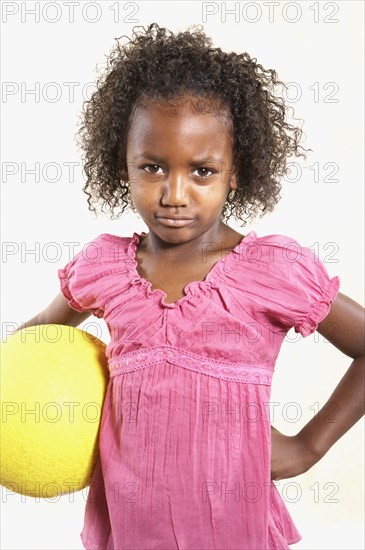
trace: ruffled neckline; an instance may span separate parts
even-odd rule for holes
[[[148,298],[155,299],[163,307],[172,309],[177,308],[182,304],[192,299],[197,289],[203,292],[207,291],[214,285],[219,285],[223,279],[225,265],[237,254],[250,242],[256,239],[257,235],[255,231],[248,232],[235,247],[222,258],[213,265],[203,280],[187,283],[183,289],[184,295],[175,302],[166,304],[165,299],[167,295],[162,289],[152,289],[152,283],[141,276],[138,272],[138,263],[136,255],[137,249],[142,239],[147,233],[143,231],[140,233],[134,232],[128,244],[126,252],[131,277],[130,282],[141,287],[145,292]]]

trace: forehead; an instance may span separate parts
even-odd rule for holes
[[[185,97],[162,102],[161,100],[145,100],[136,105],[131,120],[128,136],[128,146],[133,148],[146,145],[171,145],[173,141],[175,146],[199,146],[208,141],[214,146],[214,144],[220,148],[231,146],[232,124],[229,109],[209,99],[200,99]]]

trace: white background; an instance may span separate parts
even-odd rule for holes
[[[283,198],[273,213],[244,229],[230,220],[229,225],[244,234],[253,229],[260,235],[279,233],[289,235],[318,252],[331,276],[340,275],[342,292],[363,304],[364,257],[363,196],[363,1],[340,2],[276,2],[273,19],[267,2],[226,2],[227,10],[238,6],[237,13],[224,15],[224,3],[209,2],[209,16],[203,18],[203,5],[199,2],[79,2],[74,8],[74,21],[70,23],[70,12],[63,2],[38,2],[2,2],[2,247],[2,339],[11,330],[43,309],[60,290],[56,271],[70,260],[65,242],[77,243],[76,251],[103,231],[127,237],[147,229],[139,217],[129,213],[114,221],[101,214],[96,218],[87,209],[80,155],[74,143],[78,114],[88,94],[86,84],[96,80],[96,65],[103,67],[116,36],[131,35],[133,25],[146,25],[154,21],[174,31],[185,30],[189,25],[201,23],[215,45],[227,51],[247,52],[266,68],[275,68],[281,80],[293,83],[288,93],[297,118],[304,119],[305,145],[313,150],[306,161],[300,160],[300,178],[296,181],[295,172],[283,182]],[[293,549],[359,549],[364,547],[363,526],[364,501],[363,421],[348,432],[309,472],[294,479],[281,481],[278,487],[303,538]],[[283,345],[274,376],[272,402],[279,402],[272,423],[286,434],[296,434],[312,416],[313,403],[323,405],[352,361],[316,334],[304,339],[292,335]],[[2,491],[2,549],[82,549],[80,535],[87,492],[41,502]],[[105,321],[93,317],[80,326],[109,342]],[[292,421],[295,409],[284,409],[288,402],[296,403],[300,411],[297,421]],[[72,182],[66,163],[77,163]],[[72,98],[67,82],[79,83]],[[39,163],[39,177],[26,171],[34,168]],[[29,11],[34,9],[40,14],[38,23]],[[332,165],[339,167],[337,173],[330,180]],[[313,166],[319,166],[319,177],[315,180]],[[39,86],[39,94],[25,93]]]

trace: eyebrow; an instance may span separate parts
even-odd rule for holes
[[[192,166],[200,166],[206,163],[213,162],[219,165],[222,161],[211,156],[208,156],[193,160],[190,164]],[[164,161],[162,158],[147,151],[145,151],[141,154],[136,156],[135,159],[136,161],[141,159],[143,158],[147,158],[157,163],[163,163]]]

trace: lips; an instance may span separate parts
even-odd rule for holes
[[[174,216],[168,217],[157,216],[157,218],[161,224],[171,227],[183,227],[190,224],[194,221],[194,218],[190,218],[178,216]]]

